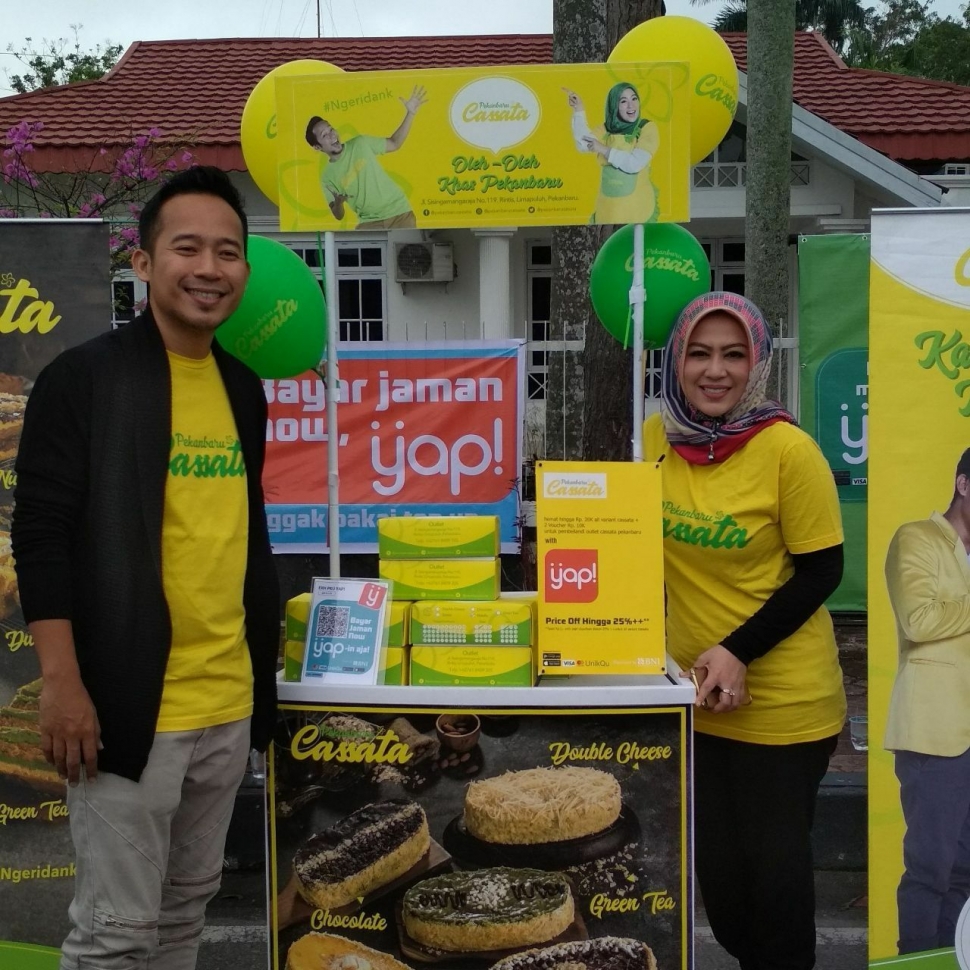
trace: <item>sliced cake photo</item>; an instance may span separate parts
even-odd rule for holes
[[[464,952],[501,950],[551,941],[568,929],[575,918],[574,900],[569,880],[562,874],[533,869],[497,867],[435,876],[416,884],[405,893],[402,906],[402,918],[405,931],[411,939],[424,946],[440,950]]]
[[[423,857],[430,847],[430,835],[423,807],[412,801],[401,799],[371,803],[358,809],[329,828],[311,837],[295,854],[293,865],[300,895],[311,905],[324,909],[338,908],[370,893],[402,876]]]
[[[291,945],[287,954],[285,970],[412,970],[408,966],[386,954],[372,949],[362,944],[338,935],[318,933],[311,933],[304,936]]]

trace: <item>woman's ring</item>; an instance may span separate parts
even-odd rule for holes
[[[736,696],[736,692],[728,688],[721,687],[721,693],[726,695],[732,697]]]

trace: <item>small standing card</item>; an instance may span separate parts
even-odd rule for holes
[[[377,580],[331,579],[318,577],[313,579],[302,680],[372,685],[378,682],[381,651],[386,644],[389,598],[389,583]]]

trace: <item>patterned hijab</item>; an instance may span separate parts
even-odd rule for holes
[[[733,293],[714,291],[695,298],[681,312],[668,338],[662,367],[661,412],[665,433],[672,447],[688,462],[707,465],[722,462],[758,432],[778,421],[795,423],[794,417],[778,403],[766,399],[766,386],[772,359],[772,342],[770,333],[761,311],[746,298]],[[698,411],[686,398],[681,383],[687,346],[694,328],[706,315],[719,311],[726,312],[741,324],[748,339],[751,368],[745,389],[738,403],[721,418],[711,418]]]
[[[626,121],[619,116],[619,105],[621,97],[624,91],[631,90],[636,96],[639,103],[639,94],[636,87],[632,84],[626,83],[618,83],[613,86],[608,93],[606,101],[604,126],[606,133],[622,135],[635,141],[639,135],[641,128],[646,124],[646,120],[638,116],[634,121]]]

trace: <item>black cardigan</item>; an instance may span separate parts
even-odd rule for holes
[[[164,496],[171,441],[171,381],[165,346],[149,312],[128,325],[64,352],[42,371],[29,397],[18,457],[12,539],[24,619],[70,619],[82,678],[91,696],[101,727],[100,769],[138,780],[153,742],[171,639],[171,620],[162,585],[161,543]],[[233,413],[247,471],[249,535],[244,595],[246,630],[254,675],[253,746],[264,750],[272,734],[276,707],[275,675],[279,640],[279,591],[266,525],[261,482],[265,445],[266,405],[259,378],[215,343],[213,349]]]

